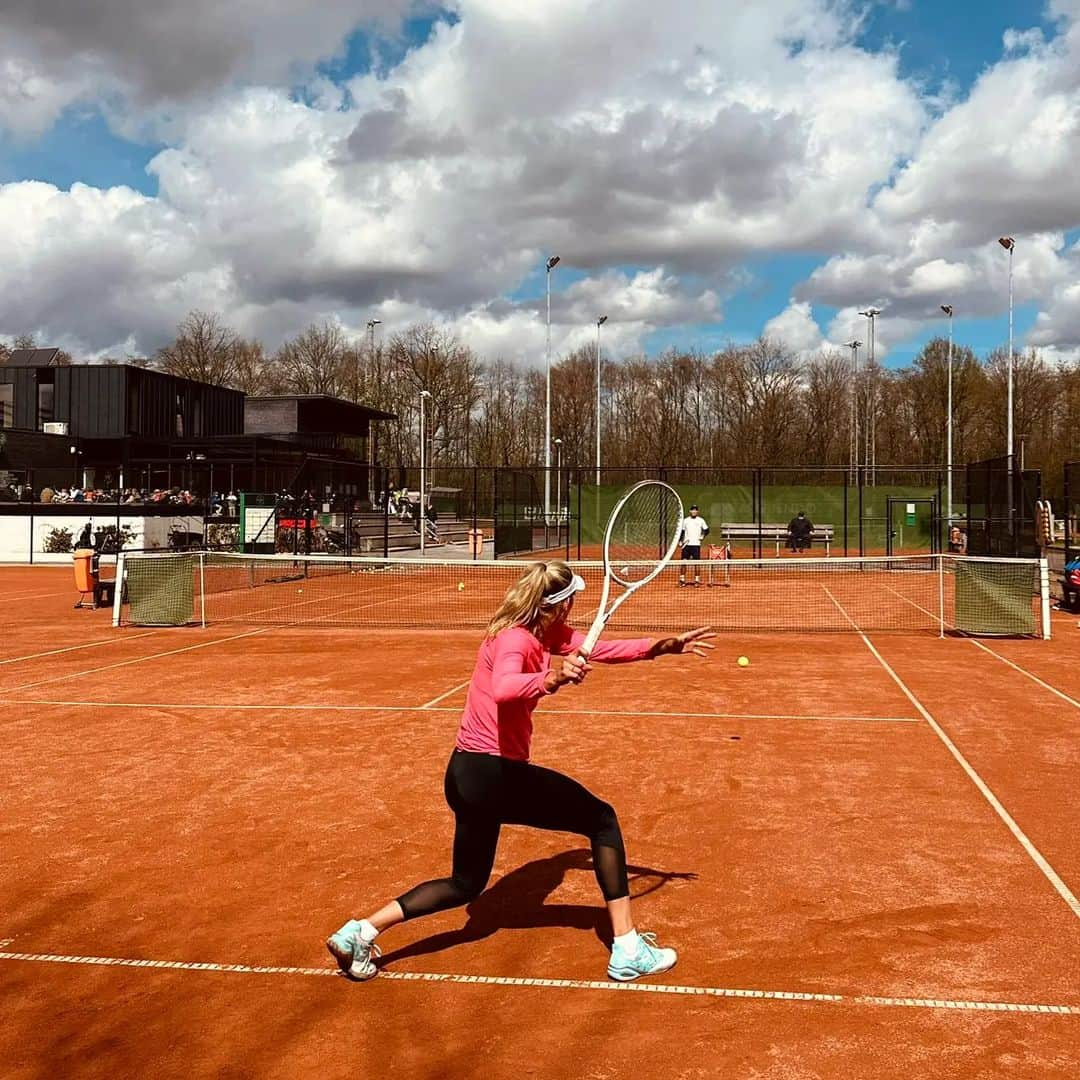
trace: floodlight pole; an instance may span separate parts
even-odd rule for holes
[[[597,320],[596,367],[596,405],[595,416],[596,438],[595,467],[595,485],[600,486],[601,440],[601,359],[600,328],[607,320],[608,316],[602,315]]]
[[[381,320],[377,319],[369,319],[366,325],[369,332],[370,351],[373,357],[374,356],[375,350],[375,327],[381,323]]]
[[[557,488],[556,501],[557,529],[556,542],[558,542],[559,530],[561,526],[562,507],[561,498],[562,439],[557,437],[554,441],[557,453],[556,474]]]
[[[850,442],[850,465],[851,483],[856,486],[859,482],[858,472],[859,464],[859,428],[858,405],[858,350],[864,343],[854,339],[844,344],[852,350],[851,406],[850,423],[851,427]]]
[[[867,411],[866,440],[866,461],[870,469],[871,484],[876,485],[876,388],[877,380],[875,342],[876,332],[876,318],[882,310],[872,307],[858,313],[868,319],[869,327],[869,339],[868,371],[870,378],[869,397]]]
[[[546,287],[547,309],[546,332],[546,381],[545,416],[545,524],[550,523],[550,504],[551,486],[550,482],[551,462],[551,301],[551,272],[560,260],[560,256],[552,255],[546,262]]]
[[[998,243],[1009,252],[1009,270],[1008,274],[1009,290],[1009,319],[1008,342],[1007,387],[1007,444],[1006,449],[1007,455],[1011,461],[1014,451],[1014,438],[1013,434],[1014,418],[1014,358],[1013,335],[1013,255],[1015,247],[1015,240],[1011,237],[1000,237]]]
[[[421,390],[419,396],[420,420],[420,452],[419,511],[420,553],[422,558],[425,552],[426,514],[425,485],[425,399],[432,397],[427,390]]]
[[[953,512],[953,349],[953,305],[941,305],[941,310],[948,316],[949,324],[947,390],[947,528],[951,529]]]

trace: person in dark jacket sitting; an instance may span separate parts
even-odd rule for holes
[[[806,517],[804,512],[800,511],[797,516],[790,521],[788,526],[789,538],[789,549],[793,552],[809,548],[813,526],[812,522]]]

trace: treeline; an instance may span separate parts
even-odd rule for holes
[[[863,368],[853,381],[849,352],[828,350],[803,361],[780,341],[764,338],[747,345],[731,345],[711,355],[670,350],[657,358],[637,357],[603,362],[601,377],[602,461],[604,465],[733,466],[849,465],[851,450],[853,384],[858,397],[859,460],[873,456],[879,466],[945,463],[948,344],[943,338],[930,341],[909,368]],[[378,457],[385,466],[415,465],[419,458],[419,393],[428,390],[429,459],[433,464],[538,466],[544,458],[545,375],[542,370],[478,356],[448,333],[426,324],[380,339],[351,339],[335,324],[312,326],[269,355],[258,341],[243,339],[213,314],[193,312],[180,325],[176,339],[145,363],[177,375],[235,387],[250,394],[295,393],[334,395],[395,414],[399,419],[380,425]],[[1035,350],[1014,354],[1014,429],[1017,454],[1023,441],[1026,466],[1039,467],[1055,486],[1064,461],[1080,459],[1080,365],[1046,362]],[[1007,354],[1002,348],[981,359],[959,344],[953,354],[954,461],[958,464],[1003,453],[1006,442]],[[590,465],[595,457],[595,353],[588,348],[557,358],[552,369],[552,437],[561,439],[563,463]]]

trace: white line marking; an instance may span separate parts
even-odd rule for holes
[[[88,643],[0,660],[0,666],[12,663],[51,656],[110,644],[116,644],[153,635],[156,631],[149,631],[145,633],[133,635],[129,637],[117,635],[113,638],[96,641]]]
[[[429,711],[459,713],[461,707],[437,707],[429,703],[421,706],[379,705],[286,704],[179,703],[173,702],[125,702],[40,699],[10,699],[6,704],[26,704],[51,706],[90,707],[122,709],[173,709],[187,711],[250,711],[395,712]],[[649,717],[733,720],[760,720],[921,724],[923,719],[915,717],[828,716],[797,714],[746,714],[661,712],[584,709],[544,709],[544,716],[579,716]],[[467,681],[434,701],[438,700],[468,685]]]
[[[1017,840],[1077,917],[1080,918],[1080,902],[1045,858],[1023,831],[952,741],[919,700],[884,659],[866,635],[861,631],[839,603],[826,587],[826,592],[856,630],[867,647],[896,684],[922,716]]]
[[[1006,664],[1074,707],[1080,710],[1080,702],[1066,694],[1027,670],[993,650],[981,642],[970,638],[972,644],[1000,660],[1002,663]]]
[[[467,680],[463,682],[419,707],[419,710],[431,710],[441,701],[468,686],[471,680]],[[411,708],[399,710],[402,711],[415,711]],[[456,708],[449,711],[461,711]]]
[[[399,981],[551,988],[649,994],[681,994],[685,995],[893,1007],[1046,1013],[1080,1017],[1080,1005],[890,997],[875,995],[847,995],[811,992],[599,981],[408,972],[382,970],[378,978]],[[289,975],[319,978],[342,978],[337,970],[329,967],[265,966],[25,953],[0,952],[0,960],[95,966],[127,967],[246,974]]]
[[[33,599],[64,596],[74,596],[77,591],[73,589],[69,592],[51,592],[28,594],[17,596],[10,596],[0,599],[0,603],[17,603]]]
[[[114,669],[216,645],[245,638],[266,632],[270,628],[262,628],[231,636],[167,651],[138,657],[95,668],[12,687],[12,691],[22,690]]]

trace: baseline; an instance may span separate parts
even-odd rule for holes
[[[862,994],[847,995],[797,991],[599,981],[468,975],[436,973],[381,971],[378,978],[399,981],[430,982],[603,991],[626,993],[667,994],[778,1001],[815,1002],[864,1006],[938,1009],[1080,1016],[1080,1005],[929,998],[896,997]],[[344,978],[341,972],[329,967],[267,966],[11,952],[0,948],[0,961],[13,961],[240,974],[283,975],[322,978]]]

